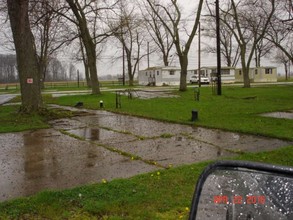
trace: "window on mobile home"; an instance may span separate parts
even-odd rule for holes
[[[265,70],[265,74],[272,74],[272,68],[266,68]]]

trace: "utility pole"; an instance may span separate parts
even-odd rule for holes
[[[80,81],[79,74],[79,70],[77,70],[77,79],[78,83],[77,81],[78,85],[78,89],[79,87]]]
[[[147,55],[148,65],[148,69],[150,67],[150,63],[149,52],[149,42],[147,42]]]
[[[199,21],[198,28],[199,28],[198,31],[198,84],[200,88],[201,86],[201,26]]]
[[[220,21],[219,4],[219,0],[216,0],[216,26],[217,44],[217,95],[222,95],[221,82],[221,51],[220,44]]]
[[[123,44],[123,86],[125,86],[125,48]]]

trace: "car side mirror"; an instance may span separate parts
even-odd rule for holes
[[[265,164],[243,161],[220,161],[208,166],[203,172],[198,180],[192,202],[189,219],[195,220],[215,219],[219,220],[223,219],[228,220],[240,219],[247,220],[254,220],[258,219],[269,220],[293,219],[293,167],[276,166]]]

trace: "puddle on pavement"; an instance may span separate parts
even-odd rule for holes
[[[190,137],[195,139],[204,141],[220,147],[224,149],[247,151],[253,152],[266,151],[272,150],[281,147],[288,146],[293,144],[293,142],[285,141],[277,139],[269,138],[258,136],[241,134],[232,132],[228,132],[215,129],[208,129],[197,127],[195,127]]]
[[[0,134],[1,143],[0,144],[0,189],[1,187],[0,201],[22,196],[31,195],[39,191],[46,189],[62,189],[90,183],[99,182],[103,179],[110,180],[114,178],[127,178],[145,172],[149,172],[159,168],[144,163],[140,161],[135,161],[97,146],[85,141],[81,141],[62,134],[55,130],[51,129],[39,130],[40,131],[18,133]]]
[[[289,112],[276,112],[261,114],[261,116],[268,117],[278,118],[289,119],[293,119],[293,110]]]
[[[248,135],[231,132],[222,131],[217,129],[208,129],[199,127],[195,127],[177,124],[173,124],[124,115],[122,115],[111,113],[107,114],[103,111],[100,116],[98,112],[95,116],[76,117],[75,119],[79,121],[87,127],[105,127],[117,131],[130,133],[137,136],[149,138],[165,136],[171,136],[184,134],[185,136],[189,136],[195,140],[205,142],[224,149],[248,151],[255,152],[275,149],[279,147],[286,146],[293,144],[292,142],[284,141],[276,139],[262,137],[258,136]]]
[[[60,119],[51,121],[48,123],[53,126],[55,129],[62,130],[76,129],[81,127],[85,127],[86,125],[86,124],[81,122],[77,120],[65,118],[64,119]]]
[[[91,127],[99,126],[102,127],[106,127],[113,130],[118,130],[122,132],[126,131],[138,136],[149,137],[155,137],[166,134],[174,135],[180,133],[188,133],[192,132],[192,126],[184,126],[176,124],[167,123],[141,118],[124,115],[114,114],[112,113],[108,115],[102,114],[102,118],[98,115],[94,116],[76,117],[75,119],[84,123]]]
[[[140,160],[134,160],[90,143],[91,141],[101,144],[105,144],[109,147],[118,149],[127,153],[138,156],[145,160],[155,161],[161,165],[167,166],[171,164],[175,166],[199,162],[205,160],[217,159],[237,155],[225,149],[233,150],[256,151],[270,150],[281,147],[292,145],[293,143],[274,139],[222,131],[161,122],[103,111],[81,110],[92,114],[91,115],[55,120],[51,122],[53,129],[47,129],[30,132],[0,134],[0,185],[1,189],[0,200],[5,200],[16,197],[30,195],[45,189],[62,189],[90,183],[99,182],[103,179],[126,178],[141,173],[149,172],[158,169],[158,167],[147,164]],[[58,132],[58,128],[85,139],[85,142]],[[68,110],[82,111],[78,108],[64,107]]]
[[[90,92],[86,91],[82,92],[77,92],[71,93],[73,92],[69,93],[54,93],[53,92],[52,97],[56,98],[64,96],[70,96],[83,95],[90,94]]]
[[[83,128],[71,130],[66,131],[69,133],[80,137],[86,140],[93,141],[103,144],[119,143],[133,141],[137,139],[135,136],[112,131],[101,128],[95,128],[85,127],[87,128]]]
[[[133,97],[134,98],[145,99],[162,98],[175,98],[179,97],[178,95],[174,95],[172,92],[172,90],[157,90],[159,91],[151,90],[122,90],[121,89],[120,94]]]
[[[155,161],[167,168],[170,164],[174,166],[182,165],[183,160],[185,164],[190,164],[201,161],[219,159],[219,158],[235,156],[237,155],[203,142],[190,139],[180,136],[170,138],[162,138],[152,139],[141,141],[137,141],[128,143],[112,144],[113,147],[125,152],[129,152],[132,154],[137,155],[147,160]]]

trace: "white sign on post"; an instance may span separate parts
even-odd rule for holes
[[[33,84],[33,78],[27,78],[27,84]]]

